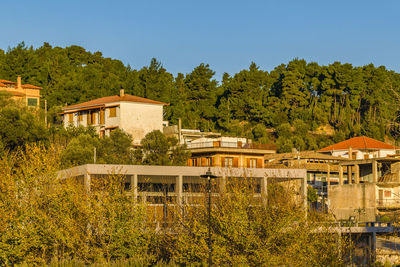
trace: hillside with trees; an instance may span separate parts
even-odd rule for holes
[[[225,134],[249,137],[260,143],[276,142],[281,152],[288,151],[294,147],[300,150],[317,149],[353,136],[364,135],[381,140],[399,141],[399,126],[400,74],[381,66],[377,67],[371,64],[364,66],[354,66],[348,63],[335,62],[327,66],[299,59],[294,59],[288,63],[277,66],[271,71],[264,71],[253,62],[249,67],[235,74],[224,74],[221,83],[215,79],[215,73],[208,64],[201,63],[189,73],[173,75],[166,70],[158,60],[152,59],[149,65],[137,70],[125,65],[121,61],[105,57],[99,52],[92,53],[79,46],[54,47],[45,42],[39,49],[20,44],[5,51],[0,50],[0,75],[2,79],[15,80],[18,74],[22,76],[23,83],[33,84],[43,87],[42,95],[47,101],[53,122],[60,107],[104,96],[118,94],[120,88],[124,88],[126,93],[170,103],[165,112],[165,118],[175,125],[180,117],[185,128],[195,128],[205,131],[219,131]]]

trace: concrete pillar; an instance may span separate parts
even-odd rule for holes
[[[372,262],[375,262],[376,258],[376,234],[375,229],[372,233],[372,239],[371,250],[372,254],[371,257],[372,255],[371,259],[372,257]]]
[[[355,184],[359,184],[360,182],[360,169],[358,164],[356,164],[355,167]]]
[[[347,166],[347,174],[348,184],[352,184],[352,166],[350,165],[351,166]]]
[[[342,185],[343,185],[343,166],[341,165],[339,165],[339,184]]]
[[[268,200],[268,178],[269,177],[265,176],[261,179],[261,195],[264,203],[267,204]]]
[[[224,193],[226,189],[226,176],[224,173],[222,177],[218,179],[219,183],[219,189],[221,193]]]
[[[372,165],[373,182],[373,183],[377,183],[378,179],[378,170],[377,161],[375,160],[373,160]]]
[[[181,206],[182,204],[183,185],[183,177],[182,175],[178,175],[176,178],[175,193],[176,191],[176,202],[178,206]]]
[[[135,201],[137,201],[138,197],[138,176],[137,174],[133,174],[131,177],[131,190]]]
[[[84,186],[87,192],[90,192],[91,182],[91,178],[89,173],[86,173],[84,176]]]
[[[330,184],[330,166],[331,165],[327,164],[327,185],[329,188]]]
[[[301,198],[302,196],[303,205],[305,209],[306,212],[307,210],[307,185],[308,187],[307,182],[307,178],[305,177],[302,178],[301,189]]]

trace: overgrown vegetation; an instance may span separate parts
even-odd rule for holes
[[[156,227],[152,218],[153,212],[144,205],[135,201],[130,193],[124,190],[124,176],[112,175],[107,178],[91,178],[91,192],[86,191],[79,180],[58,178],[59,155],[54,147],[32,145],[12,153],[0,159],[0,265],[25,264],[29,266],[46,264],[57,265],[107,264],[111,266],[132,265],[174,264],[185,265],[199,265],[206,262],[208,255],[207,236],[207,200],[204,187],[196,201],[197,205],[184,204],[180,209],[168,209],[175,216],[168,216],[172,219],[161,228]],[[217,197],[213,197],[212,225],[213,257],[215,265],[233,265],[268,266],[285,265],[302,266],[306,265],[319,266],[338,266],[345,260],[343,256],[349,244],[343,237],[341,244],[337,239],[335,234],[327,234],[326,228],[320,229],[319,218],[312,216],[305,217],[303,206],[296,203],[296,194],[287,186],[269,185],[268,204],[253,196],[255,187],[251,178],[229,179],[227,189]]]

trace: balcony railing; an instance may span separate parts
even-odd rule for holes
[[[188,146],[189,149],[202,148],[211,148],[216,147],[233,148],[251,149],[268,150],[276,150],[276,146],[272,144],[251,144],[239,142],[216,141],[206,141],[208,142],[194,143],[189,143]]]
[[[188,144],[188,148],[194,149],[195,148],[208,148],[217,147],[236,148],[241,148],[240,143],[234,142],[228,142],[212,141],[208,141],[210,142],[192,143]]]
[[[398,198],[394,199],[378,199],[377,202],[377,207],[380,208],[389,208],[400,207],[400,199]]]

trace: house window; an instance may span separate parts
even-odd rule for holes
[[[117,112],[116,107],[111,107],[113,108],[109,108],[109,117],[116,117],[117,116],[116,112],[116,110]]]
[[[385,189],[384,193],[384,197],[387,198],[391,198],[391,191],[386,191]]]
[[[90,115],[92,115],[92,124],[96,124],[96,113],[94,112]]]
[[[38,104],[38,99],[36,98],[28,98],[27,103],[28,106],[36,107]]]
[[[257,159],[250,159],[249,162],[249,167],[252,168],[256,168],[257,166]]]
[[[213,164],[212,157],[207,157],[207,161],[205,162],[207,162],[207,166],[213,166]]]
[[[232,167],[233,165],[233,158],[231,157],[226,157],[225,160],[225,167]]]
[[[100,112],[100,124],[104,124],[105,123],[104,116],[104,109],[101,109]]]
[[[92,124],[91,118],[91,114],[89,111],[87,114],[87,124],[90,125]]]
[[[197,166],[198,161],[197,158],[193,158],[195,159],[192,159],[192,166]]]
[[[73,121],[73,113],[69,113],[68,115],[68,119],[69,123],[72,123]]]
[[[79,122],[83,121],[83,115],[80,111],[78,114],[78,121],[81,121]]]

